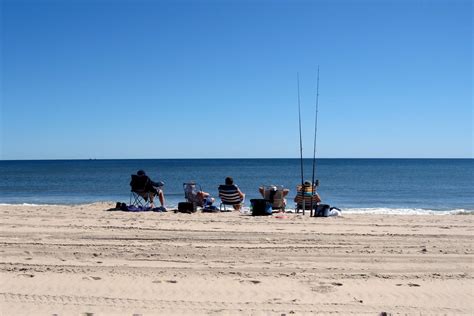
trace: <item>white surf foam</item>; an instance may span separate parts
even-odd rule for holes
[[[365,215],[363,214],[384,215],[474,215],[474,209],[463,209],[441,210],[426,209],[414,208],[341,208],[342,215],[347,214],[358,214]],[[287,209],[286,211],[290,213],[294,213],[296,209]],[[309,210],[306,211],[309,212]]]

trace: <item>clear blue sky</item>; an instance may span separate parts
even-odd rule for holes
[[[473,57],[472,53],[473,7],[471,0],[291,1],[120,1],[104,0],[90,1],[1,0],[1,159],[158,158],[299,157],[298,111],[296,73],[300,74],[301,109],[303,118],[304,156],[312,157],[317,65],[320,65],[320,84],[318,140],[318,157],[473,157]]]

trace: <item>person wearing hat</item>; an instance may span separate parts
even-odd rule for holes
[[[316,191],[316,187],[314,187],[314,192],[313,190],[313,186],[310,181],[306,180],[303,185],[298,185],[297,188],[297,194],[294,200],[297,204],[297,209],[303,209],[303,200],[304,202],[304,208],[309,210],[310,208],[311,210],[311,201],[312,203],[314,208],[317,204],[321,202],[321,199],[319,195]]]

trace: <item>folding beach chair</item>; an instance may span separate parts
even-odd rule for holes
[[[221,200],[219,210],[220,208],[221,212],[223,207],[224,211],[227,211],[226,206],[232,206],[242,204],[244,204],[244,199],[241,199],[240,195],[235,185],[220,185],[218,188],[219,193],[219,197]]]
[[[149,202],[151,197],[154,193],[152,187],[151,181],[149,177],[145,175],[139,175],[131,174],[131,180],[130,184],[131,188],[130,201],[130,205],[133,205],[137,207],[141,206],[144,207],[150,207]]]
[[[310,185],[298,185],[297,188],[297,194],[295,199],[296,205],[296,210],[297,214],[300,210],[308,210],[311,212],[312,209],[315,209],[319,202],[319,199],[317,194],[315,190],[314,195],[313,194],[313,187]]]
[[[200,185],[194,182],[186,182],[184,183],[183,184],[183,188],[186,201],[193,204],[193,208],[195,212],[197,208],[198,207],[203,207],[204,203],[203,199],[197,194],[202,191],[202,189]]]
[[[278,210],[285,211],[285,205],[284,190],[288,190],[283,187],[284,186],[278,185],[266,185],[261,187],[263,187],[263,197],[264,199],[272,204],[272,209],[274,210]]]

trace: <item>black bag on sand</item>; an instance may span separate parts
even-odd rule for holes
[[[272,207],[271,203],[264,199],[251,199],[250,202],[251,202],[252,216],[265,216],[272,215]]]
[[[321,204],[317,205],[314,211],[314,217],[328,217],[331,209],[330,205],[324,204]]]
[[[189,202],[182,202],[178,203],[178,212],[187,213],[192,213],[196,212],[196,208],[195,208],[193,203]]]

